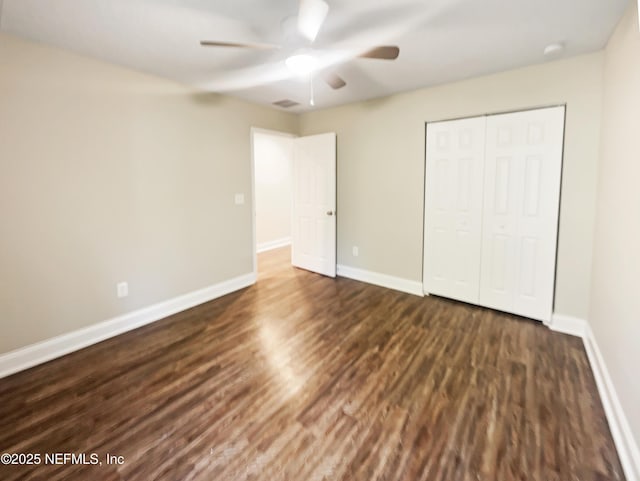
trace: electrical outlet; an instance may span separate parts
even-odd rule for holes
[[[239,193],[235,194],[235,204],[238,205],[243,205],[245,202],[245,198],[243,193]]]
[[[128,283],[126,282],[122,282],[117,284],[117,297],[119,298],[123,298],[128,296]]]
[[[353,246],[352,249],[352,253],[354,257],[357,257],[359,254],[359,247],[357,246]]]

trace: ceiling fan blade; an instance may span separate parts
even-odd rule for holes
[[[339,76],[333,72],[329,72],[323,76],[324,80],[332,89],[336,90],[346,86],[346,82]]]
[[[395,46],[377,46],[357,56],[363,58],[381,59],[388,60],[395,60],[399,55],[399,47]]]
[[[203,46],[225,47],[244,48],[248,48],[264,50],[277,49],[281,47],[273,44],[257,43],[245,43],[227,42],[211,41],[207,40],[203,40],[199,43]]]
[[[302,36],[313,42],[323,24],[329,9],[329,5],[323,0],[300,0],[300,4],[299,9],[297,23],[298,30]]]

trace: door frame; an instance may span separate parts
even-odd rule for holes
[[[263,134],[294,139],[298,137],[297,135],[286,132],[272,130],[256,127],[250,127],[250,156],[251,178],[251,208],[252,230],[252,272],[257,280],[257,244],[256,221],[256,201],[255,194],[256,190],[255,167],[255,149],[254,142],[255,134]]]
[[[566,102],[564,103],[555,103],[536,106],[517,108],[486,113],[463,115],[465,116],[428,120],[424,122],[423,179],[422,218],[423,226],[422,249],[422,290],[425,297],[430,295],[425,288],[425,279],[426,273],[424,268],[425,262],[426,240],[426,178],[427,130],[428,124],[466,119],[480,117],[488,117],[506,114],[524,112],[559,107],[565,107],[564,123],[561,164],[560,177],[560,187],[558,205],[558,222],[556,238],[556,251],[552,301],[552,316],[555,310],[558,259],[562,202],[564,165],[568,106]]]

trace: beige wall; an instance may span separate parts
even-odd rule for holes
[[[254,148],[256,216],[256,237],[258,249],[265,244],[291,237],[292,183],[293,138],[276,134],[260,133],[255,133],[253,141]]]
[[[602,101],[602,52],[470,80],[301,115],[300,134],[305,135],[326,131],[336,131],[338,142],[338,263],[415,281],[422,281],[425,122],[556,104],[567,103],[567,116],[555,312],[587,318],[597,169]],[[359,257],[352,257],[351,248],[359,245]]]
[[[252,272],[250,127],[254,126],[296,133],[297,117],[226,97],[196,94],[176,84],[5,35],[0,35],[0,332],[1,353],[241,275]],[[116,282],[129,281],[130,297],[116,299]],[[234,206],[234,193],[245,193],[246,205]]]
[[[640,446],[640,383],[637,376],[637,369],[640,364],[640,39],[636,5],[634,1],[618,26],[606,49],[605,62],[605,88],[601,159],[599,167],[597,209],[591,294],[590,323],[635,438],[636,444]]]

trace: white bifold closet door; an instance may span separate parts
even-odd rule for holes
[[[425,212],[424,287],[425,292],[481,305],[548,322],[552,313],[564,125],[564,106],[427,124]]]
[[[514,313],[546,322],[551,319],[555,274],[557,235],[564,127],[564,106],[487,117],[482,249],[480,289],[480,305]]]
[[[458,120],[427,124],[425,219],[424,291],[426,292],[477,304],[479,291],[483,190],[483,169],[485,150],[485,117]]]

